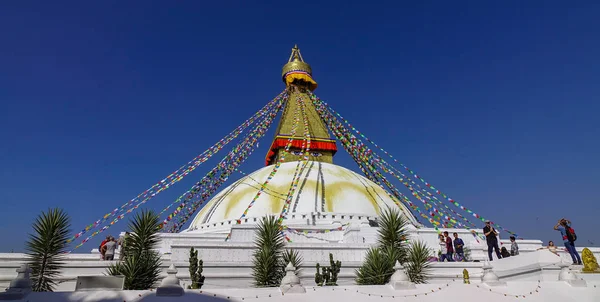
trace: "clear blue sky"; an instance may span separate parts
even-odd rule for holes
[[[600,93],[600,4],[592,0],[586,3],[511,1],[500,3],[473,1],[464,4],[442,1],[413,4],[342,1],[336,2],[263,1],[260,5],[237,0],[218,5],[216,1],[104,1],[100,4],[15,1],[0,4],[0,235],[3,239],[0,251],[21,250],[35,215],[50,207],[63,207],[71,215],[75,231],[140,193],[219,140],[284,88],[279,72],[297,42],[321,87],[315,92],[362,131],[432,183],[469,208],[528,238],[561,241],[552,227],[560,216],[571,219],[579,236],[578,245],[600,244],[597,230],[600,130],[598,97]],[[148,203],[146,207],[159,210],[201,178],[210,167],[208,162],[192,175]],[[242,170],[249,172],[262,166],[271,133]],[[357,170],[349,157],[340,153],[335,163]],[[127,226],[121,222],[108,233],[116,234]],[[94,240],[80,251],[88,251],[98,245]]]

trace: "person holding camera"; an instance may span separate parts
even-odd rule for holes
[[[485,227],[483,229],[484,235],[485,235],[488,248],[488,252],[489,260],[493,261],[492,253],[494,250],[498,259],[502,259],[502,256],[499,249],[497,236],[498,234],[496,230],[492,226],[490,221],[486,221],[485,223]]]
[[[572,259],[574,265],[581,265],[582,261],[575,247],[574,241],[576,241],[577,237],[574,231],[571,227],[571,222],[565,218],[561,218],[558,222],[553,228],[561,233],[564,244]]]

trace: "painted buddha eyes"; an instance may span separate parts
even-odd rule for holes
[[[290,152],[292,153],[291,154],[298,156],[300,156],[304,155],[303,151],[295,150]],[[318,152],[310,152],[310,155],[314,157],[318,157],[322,156],[322,153]]]

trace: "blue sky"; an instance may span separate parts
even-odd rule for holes
[[[72,217],[73,230],[78,230],[143,191],[223,137],[283,89],[280,72],[296,42],[320,86],[316,93],[367,135],[423,177],[466,206],[525,237],[559,241],[559,235],[551,228],[559,217],[572,219],[581,245],[600,244],[595,221],[598,212],[599,124],[600,23],[597,19],[600,4],[592,1],[584,3],[510,1],[501,3],[427,1],[422,3],[340,2],[302,2],[264,1],[258,4],[231,0],[224,4],[202,1],[104,1],[100,4],[17,1],[0,5],[0,26],[0,235],[3,239],[0,251],[21,250],[35,216],[49,207],[63,207]],[[147,208],[159,210],[200,179],[211,166],[207,164],[147,204]],[[242,170],[249,172],[261,167],[272,133],[267,136]],[[357,170],[349,157],[339,152],[335,163]],[[116,234],[127,226],[121,222],[107,233]],[[94,240],[81,249],[87,252],[98,244]]]

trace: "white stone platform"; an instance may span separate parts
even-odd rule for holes
[[[584,288],[575,288],[562,281],[543,281],[507,282],[506,286],[500,287],[493,287],[482,284],[464,284],[460,281],[443,284],[435,284],[417,285],[415,289],[403,290],[394,290],[390,285],[378,286],[353,286],[319,287],[306,286],[306,293],[290,294],[282,295],[281,291],[277,288],[251,289],[227,288],[204,290],[186,290],[184,295],[179,297],[157,297],[155,291],[118,291],[31,293],[23,299],[16,301],[41,302],[115,302],[190,301],[198,302],[209,301],[219,302],[234,301],[246,301],[267,302],[278,301],[297,302],[312,301],[316,302],[343,301],[349,302],[370,301],[412,301],[427,302],[452,301],[475,302],[499,302],[519,300],[523,299],[534,302],[559,302],[567,301],[590,302],[600,301],[600,282],[590,283]]]
[[[232,236],[230,241],[224,242],[227,233],[220,231],[208,233],[194,232],[185,232],[174,234],[161,234],[160,250],[163,262],[163,272],[172,262],[179,270],[177,276],[186,284],[191,283],[187,272],[189,251],[192,246],[199,251],[199,258],[204,259],[204,274],[206,278],[205,289],[228,287],[246,288],[252,285],[252,268],[251,261],[254,250],[253,240],[256,226],[252,223],[232,225]],[[290,234],[292,241],[287,247],[298,250],[304,258],[304,265],[300,277],[305,285],[314,285],[315,263],[327,265],[329,260],[329,252],[333,253],[335,260],[343,261],[339,279],[339,285],[354,285],[354,271],[359,268],[369,247],[376,243],[378,227],[368,227],[368,217],[363,217],[354,224],[349,225],[342,230],[318,234]],[[519,240],[521,255],[498,261],[492,263],[501,279],[509,281],[556,280],[560,269],[556,264],[561,260],[570,262],[570,256],[560,248],[557,256],[546,250],[539,251],[543,243],[538,240]],[[58,279],[59,283],[58,290],[72,291],[75,287],[75,281],[78,276],[103,276],[110,262],[100,260],[100,254],[68,254],[64,273]],[[474,281],[482,276],[483,262],[445,263],[432,263],[431,277],[430,282],[438,284],[462,278],[462,271],[466,267]],[[0,257],[0,290],[4,289],[17,274],[15,270],[27,260],[24,254],[2,253]],[[471,259],[481,261],[487,257],[485,242],[478,242],[469,231],[460,229],[448,229],[450,233],[457,232],[471,251]],[[416,229],[410,225],[409,230],[410,238],[424,241],[433,248],[433,254],[437,255],[437,232],[433,229],[424,228]],[[343,224],[331,222],[327,225],[305,226],[298,225],[298,227],[319,229],[335,227]],[[600,259],[600,248],[591,248],[593,253]],[[344,219],[358,219],[358,216],[345,215]],[[502,240],[506,245],[509,241]]]

